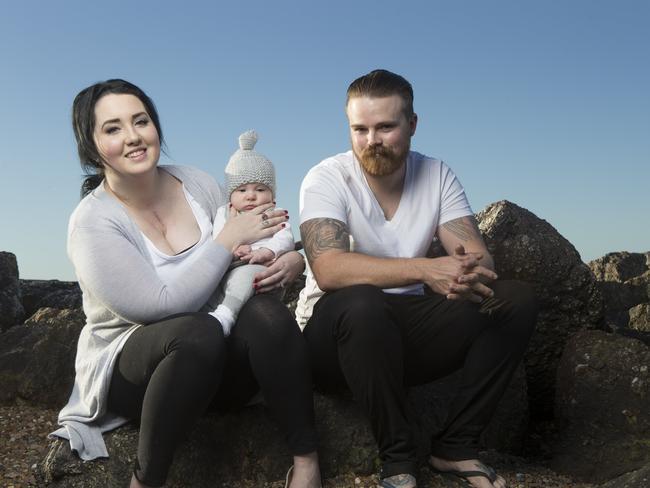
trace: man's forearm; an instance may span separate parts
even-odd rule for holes
[[[321,255],[312,265],[312,271],[320,288],[324,291],[331,291],[358,284],[368,284],[383,288],[390,288],[404,286],[422,282],[422,269],[425,262],[433,260],[425,258],[381,258],[353,252],[338,252]]]
[[[319,287],[325,291],[336,290],[345,287],[360,284],[369,284],[382,288],[391,288],[405,286],[417,283],[426,283],[428,286],[444,290],[449,288],[449,284],[462,274],[462,261],[476,263],[476,259],[469,255],[463,258],[440,257],[431,259],[423,257],[407,258],[398,258],[378,257],[352,252],[350,235],[346,223],[330,218],[315,218],[302,223],[300,229],[306,255]],[[445,282],[443,286],[438,286],[440,282]]]

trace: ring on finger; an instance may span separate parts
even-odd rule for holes
[[[263,213],[261,215],[262,220],[265,221],[269,218],[268,215],[269,214]]]
[[[262,223],[262,227],[268,227],[270,224],[268,220],[267,219],[263,219],[261,225]]]

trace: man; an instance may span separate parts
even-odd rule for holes
[[[325,390],[347,385],[369,417],[382,462],[380,487],[416,487],[416,452],[405,404],[406,386],[426,383],[460,370],[461,380],[442,432],[433,439],[429,465],[438,472],[462,478],[473,487],[503,488],[506,481],[478,460],[479,436],[487,425],[525,349],[535,323],[536,307],[531,289],[523,283],[497,281],[493,260],[486,248],[461,184],[445,163],[410,150],[410,140],[416,130],[417,116],[413,111],[413,92],[408,80],[388,71],[376,70],[355,80],[348,89],[346,107],[353,150],[328,158],[310,170],[302,183],[300,201],[301,236],[310,269],[297,311],[311,355],[315,382]],[[436,237],[449,255],[430,259],[426,254]]]

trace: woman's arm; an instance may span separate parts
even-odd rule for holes
[[[273,203],[268,203],[257,207],[249,212],[238,214],[234,208],[230,207],[230,216],[226,221],[223,227],[215,237],[215,241],[221,244],[233,254],[239,245],[252,243],[261,239],[270,237],[281,230],[285,227],[288,217],[284,211],[278,210],[269,210],[273,207]]]
[[[203,245],[190,260],[184,273],[171,283],[162,281],[149,261],[135,244],[130,241],[118,227],[75,227],[70,234],[68,251],[79,280],[90,299],[90,303],[97,302],[127,322],[148,323],[175,313],[198,311],[218,285],[232,260],[232,255],[224,246],[212,241]]]
[[[298,276],[304,272],[305,266],[305,262],[303,256],[299,253],[295,251],[290,251],[281,256],[265,270],[257,274],[255,278],[256,292],[261,293],[268,292],[278,288],[282,288],[295,280]]]
[[[271,250],[275,255],[276,258],[287,252],[294,250],[295,244],[294,238],[288,222],[287,222],[286,226],[281,230],[271,237],[266,239],[262,239],[253,243],[251,246],[252,250],[256,250],[264,247]]]

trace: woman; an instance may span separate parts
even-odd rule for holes
[[[140,421],[138,450],[130,488],[163,486],[178,442],[208,407],[230,408],[244,405],[259,389],[287,437],[295,461],[286,484],[292,488],[312,488],[320,485],[313,419],[311,384],[304,343],[294,319],[278,299],[261,293],[248,300],[227,340],[217,318],[200,311],[228,269],[236,247],[272,235],[283,227],[289,216],[268,204],[241,215],[233,215],[214,240],[210,232],[217,208],[224,203],[225,194],[212,178],[195,168],[158,165],[163,136],[153,101],[139,88],[123,80],[107,80],[80,91],[73,104],[73,126],[82,167],[90,174],[81,186],[84,197],[71,216],[68,231],[68,252],[81,286],[87,323],[80,335],[76,360],[76,379],[70,399],[59,415],[60,429],[54,434],[69,439],[72,448],[85,460],[108,455],[101,434],[134,418]],[[278,288],[301,272],[305,263],[297,252],[286,253],[257,278],[256,288],[263,292]]]

